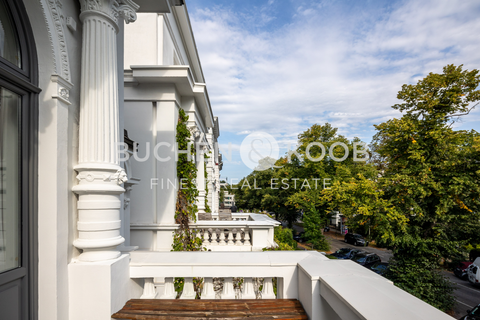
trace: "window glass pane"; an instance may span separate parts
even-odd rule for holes
[[[20,151],[19,121],[21,97],[18,95],[4,88],[0,87],[0,273],[20,266],[20,234],[20,183],[19,179],[20,161]]]
[[[7,60],[20,68],[21,68],[21,59],[20,50],[19,46],[16,32],[5,0],[0,0],[0,57],[1,57]]]

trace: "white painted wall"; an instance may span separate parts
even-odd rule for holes
[[[158,65],[159,51],[159,41],[162,41],[158,37],[157,30],[158,28],[157,21],[158,14],[154,13],[138,13],[136,23],[125,24],[125,42],[127,45],[125,46],[124,69],[130,69],[130,65]]]
[[[72,244],[76,233],[76,197],[70,190],[76,182],[73,164],[77,162],[78,148],[78,110],[79,106],[81,50],[82,28],[79,22],[79,1],[71,0],[62,1],[62,7],[54,7],[45,0],[23,0],[33,31],[36,45],[39,69],[39,86],[42,90],[39,96],[38,168],[38,207],[37,211],[38,231],[38,311],[39,320],[57,320],[68,319],[68,263],[79,254]],[[52,97],[58,94],[58,83],[52,82],[51,75],[59,75],[74,85],[69,91],[70,104]],[[65,53],[69,64],[62,66],[62,55],[57,26],[61,28],[65,46]],[[77,30],[68,29],[65,22],[67,16],[76,21]],[[53,8],[57,10],[54,15]],[[60,26],[56,25],[60,20]]]

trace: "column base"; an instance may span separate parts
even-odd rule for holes
[[[131,285],[129,273],[129,255],[125,254],[114,260],[105,261],[93,263],[77,262],[68,264],[69,282],[69,307],[70,311],[69,320],[99,320],[110,319],[112,314],[120,310],[131,297]]]
[[[78,260],[85,262],[94,262],[98,261],[115,259],[121,256],[121,251],[116,247],[124,242],[124,238],[120,236],[114,238],[108,239],[102,239],[101,241],[80,239],[75,240],[73,244],[76,247],[84,251],[79,255]]]

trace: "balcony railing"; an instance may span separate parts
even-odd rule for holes
[[[134,281],[136,289],[130,298],[141,298],[174,299],[177,295],[174,289],[174,278],[184,278],[184,290],[178,295],[182,299],[194,299],[197,294],[203,299],[246,299],[257,298],[298,299],[302,304],[310,319],[327,319],[331,320],[346,319],[454,319],[393,285],[390,281],[349,260],[330,260],[317,252],[303,251],[233,252],[157,252],[137,251],[131,253],[130,276]],[[195,291],[193,278],[203,278],[203,290]],[[222,279],[223,289],[215,291],[215,284]],[[259,278],[264,280],[260,291]]]
[[[203,246],[210,251],[262,251],[264,248],[275,247],[274,236],[274,227],[280,225],[280,222],[274,220],[263,214],[249,213],[232,213],[232,220],[200,220],[195,223],[190,223],[190,228],[198,230],[198,236],[203,238]],[[177,229],[179,225],[145,224],[135,223],[130,226],[131,231],[137,232],[156,232],[158,237],[164,239],[173,237],[173,231]],[[142,248],[146,247],[139,240],[139,244],[132,240],[132,245],[136,245]],[[166,251],[171,249],[171,244],[158,251]],[[150,243],[150,238],[146,237],[145,243]],[[135,235],[132,239],[142,239]],[[218,218],[218,214],[211,215]],[[167,243],[166,240],[161,243]]]
[[[198,235],[203,237],[203,246],[210,251],[260,251],[264,248],[272,247],[276,246],[273,238],[274,232],[274,227],[280,223],[261,214],[232,214],[236,220],[228,221],[198,221],[190,226],[191,228],[199,230]]]

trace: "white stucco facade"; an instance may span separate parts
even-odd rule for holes
[[[211,277],[225,276],[230,287],[230,277],[244,277],[250,291],[245,290],[243,298],[252,298],[252,277],[264,277],[266,285],[262,293],[264,298],[273,298],[272,277],[278,277],[280,294],[276,298],[298,298],[312,319],[385,319],[386,312],[373,316],[358,299],[347,292],[348,287],[342,280],[342,272],[346,272],[356,291],[362,286],[361,279],[371,278],[380,284],[379,288],[367,287],[366,293],[381,298],[384,305],[395,307],[397,319],[406,308],[397,299],[416,305],[423,319],[450,319],[445,315],[353,263],[342,262],[340,268],[315,252],[261,252],[262,248],[274,246],[273,229],[278,223],[262,215],[233,213],[230,221],[220,221],[218,213],[220,185],[221,155],[215,145],[220,135],[219,120],[214,114],[196,47],[186,5],[182,0],[4,0],[18,28],[25,28],[32,35],[30,52],[36,57],[28,66],[35,71],[36,79],[10,75],[0,59],[0,87],[15,83],[21,92],[30,90],[36,99],[32,104],[37,116],[32,149],[24,154],[26,160],[31,160],[34,171],[23,187],[32,187],[34,191],[24,202],[31,209],[32,217],[21,221],[28,226],[27,248],[30,257],[25,268],[29,283],[17,287],[23,292],[11,305],[9,311],[0,310],[0,318],[9,312],[9,319],[70,320],[106,320],[123,306],[128,299],[169,296],[173,277],[191,278],[201,276],[212,286]],[[191,223],[211,252],[171,253],[172,233],[176,228],[175,215],[177,176],[175,158],[178,151],[175,144],[178,115],[181,109],[187,113],[194,144],[210,158],[197,160],[199,196],[197,202],[200,214],[207,219]],[[6,272],[0,272],[0,296],[10,298],[14,283]],[[126,142],[130,159],[125,162],[117,151],[118,145]],[[205,292],[205,297],[212,297],[211,292]],[[212,212],[206,212],[206,203]]]

